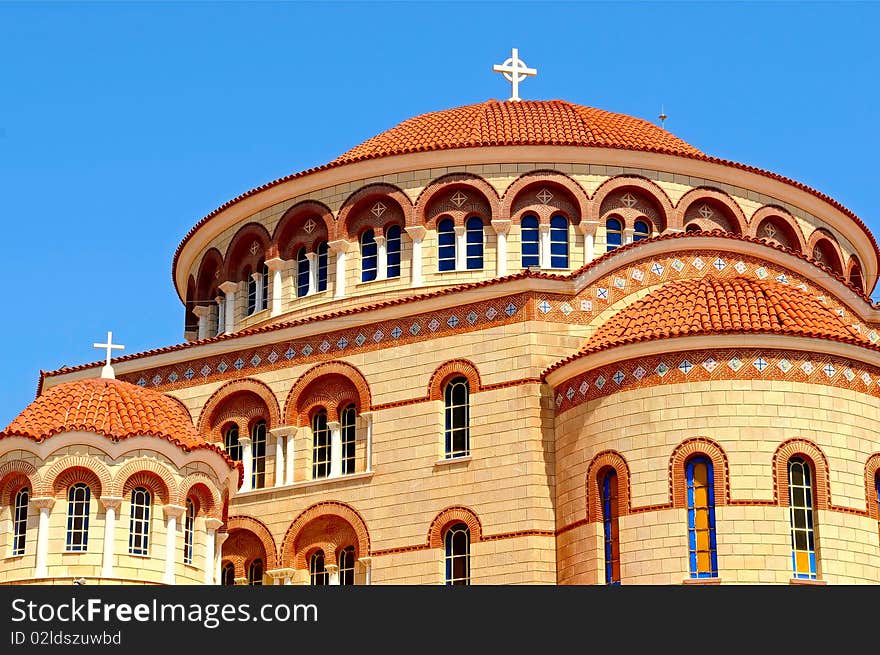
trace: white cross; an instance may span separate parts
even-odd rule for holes
[[[532,68],[528,68],[525,63],[518,56],[518,48],[512,48],[512,55],[501,65],[497,64],[493,66],[493,72],[499,72],[503,74],[504,78],[512,84],[512,96],[508,99],[511,101],[517,101],[521,100],[518,94],[518,85],[528,77],[537,75],[537,70]]]
[[[112,344],[112,332],[108,330],[106,343],[95,343],[92,345],[96,348],[106,348],[106,364],[102,369],[101,378],[115,379],[115,375],[110,363],[111,361],[111,354],[113,349],[124,349],[125,345]]]

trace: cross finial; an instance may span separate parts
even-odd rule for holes
[[[537,70],[532,68],[528,68],[525,63],[518,57],[518,48],[512,48],[512,55],[502,64],[493,66],[493,71],[502,73],[505,79],[512,83],[512,94],[508,101],[517,101],[521,100],[518,94],[518,85],[528,77],[537,75]]]
[[[661,111],[658,117],[661,122],[661,127],[665,129],[665,121],[668,117],[665,113],[663,105],[661,105]]]
[[[112,332],[108,330],[106,343],[95,343],[92,345],[96,348],[106,348],[106,364],[102,369],[101,378],[111,379],[115,379],[114,371],[110,364],[111,360],[111,351],[114,349],[123,349],[125,346],[112,343]]]

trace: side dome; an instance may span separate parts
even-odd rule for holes
[[[699,150],[650,122],[627,115],[574,104],[562,100],[505,102],[490,100],[482,103],[428,113],[411,118],[353,148],[330,163],[331,166],[401,154],[475,147],[530,145],[547,145],[593,147],[624,149],[690,156],[704,156]]]

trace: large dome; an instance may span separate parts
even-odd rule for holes
[[[624,149],[701,157],[700,151],[661,128],[647,121],[626,115],[574,104],[562,100],[505,102],[490,100],[482,103],[428,113],[411,118],[349,150],[330,164],[335,165],[399,154],[475,147],[525,145],[559,145]]]

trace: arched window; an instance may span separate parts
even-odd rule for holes
[[[714,491],[714,473],[711,460],[704,456],[690,458],[686,465],[687,504],[688,512],[689,562],[691,578],[718,577],[717,563]]]
[[[68,495],[68,512],[66,538],[66,551],[73,552],[87,551],[90,502],[90,488],[84,483],[76,483],[69,488]]]
[[[639,220],[634,223],[634,231],[633,240],[634,242],[649,238],[651,234],[651,227],[647,222]]]
[[[184,543],[183,562],[187,565],[192,565],[193,561],[194,530],[195,512],[195,505],[192,499],[187,498],[186,503],[186,510],[184,520]]]
[[[451,458],[469,455],[469,383],[466,377],[460,376],[450,380],[446,386],[444,394],[445,404],[445,458]]]
[[[700,226],[696,223],[691,223],[686,226],[685,231],[687,233],[692,233],[701,231],[701,230]]]
[[[367,229],[361,236],[361,258],[362,280],[363,282],[375,280],[377,276],[377,246],[373,229]]]
[[[809,463],[799,457],[792,457],[788,463],[788,476],[793,574],[795,578],[817,579],[817,566],[815,542],[815,530],[813,506],[812,472]]]
[[[327,241],[321,241],[317,247],[318,270],[317,281],[317,292],[327,291],[328,269],[329,247]]]
[[[222,574],[222,586],[235,586],[235,570],[234,565],[230,562],[228,562],[223,565]]]
[[[568,268],[569,262],[568,221],[564,216],[558,215],[551,217],[550,227],[551,268]]]
[[[606,219],[606,251],[611,251],[621,246],[622,244],[622,224],[618,219],[612,218]]]
[[[311,555],[309,562],[310,579],[311,585],[318,586],[329,585],[329,575],[325,567],[325,558],[323,550],[318,550]]]
[[[149,545],[151,494],[145,487],[137,487],[132,490],[130,508],[130,514],[129,554],[147,555]]]
[[[448,271],[455,270],[455,240],[454,224],[452,219],[447,218],[439,222],[437,230],[438,236],[438,271]]]
[[[356,410],[354,404],[350,404],[342,411],[340,415],[342,450],[341,463],[342,474],[350,474],[355,472],[355,431]]]
[[[538,220],[537,216],[531,215],[524,215],[521,221],[521,260],[523,268],[536,267],[540,266],[539,245],[539,237]]]
[[[224,432],[224,443],[225,449],[230,458],[236,461],[241,461],[241,447],[239,441],[238,425],[232,425]]]
[[[250,269],[246,269],[245,273],[247,285],[247,296],[246,315],[249,316],[256,312],[257,290],[257,282],[252,274],[251,275]]]
[[[216,325],[218,326],[215,335],[216,337],[224,333],[225,329],[225,310],[226,306],[225,295],[217,289],[214,296],[216,300],[216,304],[215,308],[217,319]]]
[[[309,260],[306,255],[306,249],[303,247],[298,250],[296,257],[296,293],[297,297],[303,297],[307,295],[309,290],[310,270]]]
[[[29,488],[25,487],[16,492],[12,508],[13,523],[12,556],[24,555],[25,549],[29,495]]]
[[[620,573],[619,530],[618,478],[615,469],[609,469],[601,479],[600,484],[604,533],[605,577],[606,584],[619,585],[621,580]]]
[[[267,428],[266,421],[261,420],[253,425],[251,434],[252,442],[252,489],[264,488],[265,484],[265,471],[267,436]]]
[[[448,529],[445,535],[445,579],[446,585],[470,585],[470,535],[469,528],[463,523],[456,523]]]
[[[270,276],[268,266],[264,263],[262,263],[259,268],[261,275],[260,284],[261,282],[261,294],[259,310],[265,310],[268,306],[268,298],[269,276]]]
[[[469,270],[483,269],[484,237],[484,227],[482,219],[478,217],[470,217],[466,223],[466,268]]]
[[[401,249],[401,227],[397,225],[393,225],[386,230],[386,253],[387,263],[386,274],[388,278],[400,277]]]
[[[330,470],[331,444],[330,431],[327,424],[327,411],[322,409],[314,415],[312,421],[313,443],[313,454],[312,475],[313,479],[323,478],[329,476]]]
[[[354,585],[355,555],[355,551],[353,546],[348,546],[340,551],[338,564],[339,576],[339,585]]]
[[[876,498],[878,517],[878,532],[880,532],[880,470],[875,475],[875,480]]]
[[[263,583],[263,563],[261,559],[256,559],[250,563],[248,571],[248,584],[254,586],[261,586]]]

